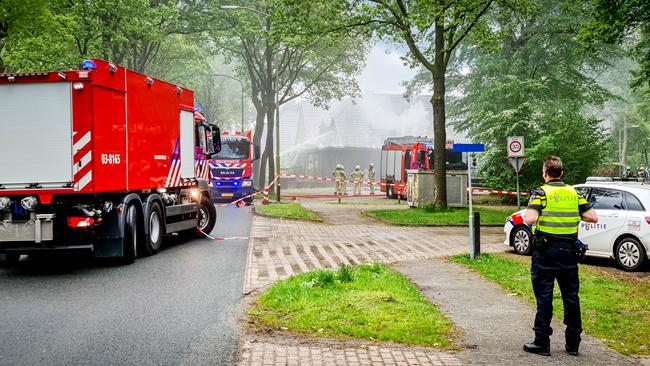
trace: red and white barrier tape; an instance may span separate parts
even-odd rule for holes
[[[215,206],[219,207],[223,207],[233,205],[237,205],[249,198],[256,196],[260,194],[268,195],[268,191],[276,182],[279,176],[275,176],[277,177],[270,183],[266,186],[262,192],[258,191],[256,191],[253,193],[238,199],[232,202],[224,204],[216,204]]]
[[[517,193],[518,192],[503,190],[482,189],[472,189],[472,193],[484,193],[497,194],[516,195]],[[521,192],[518,194],[523,195],[529,195],[529,193],[527,192]],[[469,191],[469,187],[467,190]]]
[[[199,231],[209,239],[217,241],[237,240],[246,240],[250,238],[248,237],[242,237],[238,236],[230,237],[214,237],[210,235],[199,229]]]
[[[283,178],[292,178],[308,180],[312,180],[332,182],[340,181],[339,179],[296,174],[290,173],[281,173],[279,176]],[[482,193],[499,194],[516,195],[517,193],[513,191],[503,190],[481,189],[472,189],[472,193]],[[360,181],[361,184],[371,185],[388,186],[393,186],[399,183],[386,183],[379,181],[380,182]],[[355,180],[343,180],[343,182],[350,183],[355,183]],[[529,192],[520,192],[520,195],[529,195]],[[402,195],[406,195],[406,185],[403,190]],[[467,190],[469,191],[469,187]]]
[[[335,178],[330,178],[313,176],[301,175],[290,173],[281,173],[279,177],[286,178],[294,178],[308,180],[314,180],[331,182],[342,181],[348,183],[355,183],[355,180],[351,179],[352,180],[342,180]],[[392,182],[392,184],[380,182],[362,181],[358,183],[370,185],[378,185],[389,186],[397,184]]]

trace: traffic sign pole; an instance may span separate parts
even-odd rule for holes
[[[508,159],[515,172],[516,176],[517,200],[517,206],[519,211],[521,208],[520,196],[519,177],[519,173],[525,162],[526,158],[524,152],[524,138],[521,136],[510,136],[507,141]]]
[[[472,176],[471,172],[473,159],[470,154],[476,152],[484,152],[485,148],[483,144],[454,144],[452,148],[452,152],[463,152],[467,153],[468,181],[468,188],[469,218],[469,251],[471,259],[476,259],[476,255],[477,251],[475,247],[474,232],[475,234],[474,226],[472,193]]]
[[[473,207],[472,194],[473,196],[472,187],[472,180],[471,169],[472,167],[470,154],[468,154],[468,173],[469,201],[468,199],[469,207],[469,251],[471,259],[475,259],[474,236]]]
[[[516,180],[517,198],[517,203],[518,211],[520,211],[521,210],[520,197],[519,177],[519,173],[517,170],[516,175]]]
[[[509,157],[508,160],[510,164],[515,172],[516,176],[517,199],[517,205],[519,211],[521,208],[520,197],[519,174],[519,173],[525,162],[526,158],[525,156],[523,157]]]

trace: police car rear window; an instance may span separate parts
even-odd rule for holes
[[[643,206],[639,200],[634,194],[627,192],[625,192],[626,203],[626,207],[628,210],[635,211],[644,211],[644,207]]]

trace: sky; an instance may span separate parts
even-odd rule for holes
[[[416,71],[403,65],[402,61],[399,57],[406,51],[398,50],[391,46],[384,43],[377,43],[371,50],[367,58],[367,64],[359,79],[360,86],[363,93],[391,93],[404,94],[404,88],[399,84],[403,81],[411,79]]]

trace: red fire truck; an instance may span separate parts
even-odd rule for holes
[[[136,257],[156,254],[160,250],[163,234],[179,233],[194,235],[212,230],[216,220],[216,210],[209,197],[207,156],[220,149],[219,129],[207,124],[200,114],[194,113],[194,93],[190,90],[147,76],[101,60],[84,61],[83,69],[73,71],[0,74],[0,165],[0,253],[9,262],[16,262],[21,255],[52,251],[91,251],[95,257],[118,257],[122,263],[132,263]]]
[[[221,138],[222,147],[220,152],[212,156],[212,160],[210,160],[210,182],[213,194],[212,195],[214,201],[223,202],[231,202],[249,196],[255,192],[254,183],[252,177],[252,164],[259,156],[259,147],[253,144],[252,131],[248,131],[243,134],[238,130],[232,134],[223,130]],[[249,197],[245,199],[245,203],[252,203],[254,197]]]
[[[433,142],[431,138],[422,137],[405,136],[386,139],[382,147],[380,169],[381,187],[381,191],[386,193],[386,196],[390,198],[397,198],[398,194],[403,191],[407,183],[406,169],[433,170],[434,163]],[[446,143],[446,168],[449,170],[466,170],[467,166],[462,153],[451,152],[453,142]]]

